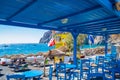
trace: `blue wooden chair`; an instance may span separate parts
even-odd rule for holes
[[[14,80],[13,79],[17,80],[15,79],[25,80],[25,75],[19,74],[14,74],[12,75],[8,75],[6,76],[7,80],[12,80],[10,79]]]
[[[88,76],[88,80],[92,79],[90,78],[95,78],[100,77],[104,79],[102,80],[105,80],[104,73],[104,56],[97,56],[96,59],[96,64],[95,62],[96,66],[94,66],[90,65],[90,72]]]
[[[104,56],[96,56],[96,59],[95,64],[97,64],[97,67],[96,68],[98,72],[98,69],[103,69],[104,63],[104,58],[105,60]]]
[[[114,62],[115,61],[110,61],[106,63],[105,62],[104,69],[105,73],[104,71],[105,75],[105,79],[107,80],[111,80],[120,79],[120,77],[116,77],[119,76],[120,76],[120,71],[120,66],[118,61]],[[117,74],[115,73],[119,74],[119,75],[116,76],[115,74]]]
[[[104,72],[105,80],[115,80],[115,75],[113,74],[115,74],[112,66],[109,61],[108,63],[107,61],[107,63],[105,63],[104,68]]]
[[[62,63],[58,63],[60,64],[56,64],[56,72],[57,80],[71,80],[73,77],[70,76],[74,73],[73,72],[72,70],[74,69],[70,70],[72,69],[67,69],[66,66],[66,64]],[[75,72],[74,75],[75,77]]]
[[[52,80],[52,74],[53,70],[52,66],[50,66],[49,71],[49,80]]]
[[[86,78],[86,75],[88,79],[88,76],[87,76],[90,72],[90,60],[88,59],[82,59],[84,60],[80,60],[80,80],[83,80],[81,79]]]
[[[67,76],[66,67],[64,63],[58,63],[60,64],[56,64],[56,72],[57,80],[66,80],[67,78]]]
[[[67,80],[75,80],[73,79],[78,80],[79,80],[79,73],[75,71],[71,71],[69,75],[69,79]]]

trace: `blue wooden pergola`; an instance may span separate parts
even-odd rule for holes
[[[22,27],[36,28],[40,29],[44,29],[62,31],[71,32],[73,36],[74,40],[74,62],[76,65],[76,45],[77,41],[76,40],[79,33],[86,34],[98,35],[105,36],[106,43],[105,48],[105,53],[107,53],[107,40],[108,35],[112,34],[116,34],[120,33],[120,10],[119,12],[120,6],[120,0],[0,0],[0,24],[6,25],[10,25]]]

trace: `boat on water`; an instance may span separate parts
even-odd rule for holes
[[[10,45],[6,45],[6,44],[1,47],[8,47]]]

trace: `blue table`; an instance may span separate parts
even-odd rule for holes
[[[25,78],[29,78],[40,77],[42,74],[43,76],[43,71],[39,70],[30,70],[32,71],[28,71],[21,73],[26,76],[25,77]]]
[[[57,73],[57,78],[61,79],[61,76],[59,76],[59,73],[64,75],[66,76],[62,77],[62,79],[67,80],[67,79],[71,80],[76,73],[75,74],[74,70],[77,66],[73,64],[58,64],[57,66],[57,70],[56,68],[57,72],[56,75]],[[77,72],[77,74],[78,74],[78,73]],[[70,77],[67,77],[68,76]],[[74,79],[73,78],[73,80],[74,80]]]
[[[66,66],[66,68],[76,68],[76,65],[72,64],[65,64]]]

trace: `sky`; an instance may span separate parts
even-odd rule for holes
[[[30,28],[18,27],[14,26],[0,25],[0,44],[8,44],[23,43],[38,43],[40,39],[47,30],[37,29]]]

